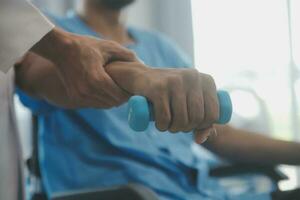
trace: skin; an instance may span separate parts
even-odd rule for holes
[[[145,96],[153,103],[156,122],[156,127],[162,131],[169,131],[174,133],[182,131],[187,132],[206,129],[218,119],[219,107],[216,92],[216,87],[212,78],[208,75],[200,73],[194,69],[153,69],[137,61],[133,62],[114,62],[109,64],[106,68],[106,72],[125,92],[128,96],[132,94]],[[35,54],[31,53],[26,56],[16,67],[17,85],[28,94],[37,98],[44,99],[51,103],[64,108],[79,108],[86,105],[74,100],[73,96],[70,96],[59,75],[54,64],[47,60]],[[42,64],[43,68],[39,69]],[[207,134],[202,137],[207,137]]]
[[[120,86],[127,96],[133,94],[137,94],[147,96],[155,104],[156,125],[158,129],[163,130],[167,129],[173,131],[181,130],[186,131],[196,126],[195,137],[195,141],[200,144],[206,141],[203,145],[211,151],[227,159],[236,162],[267,164],[287,164],[300,165],[300,146],[298,143],[282,141],[269,138],[250,132],[233,128],[229,126],[215,126],[212,128],[201,130],[207,126],[211,127],[211,122],[216,119],[218,116],[215,86],[210,76],[191,70],[152,69],[136,61],[131,62],[118,62],[110,63],[104,68],[107,74]],[[16,76],[17,85],[31,96],[43,99],[53,104],[67,108],[79,108],[89,103],[83,103],[76,101],[70,96],[57,68],[54,63],[35,54],[31,53],[26,56],[23,60],[16,65]],[[133,43],[134,41],[125,30],[120,20],[120,13],[113,10],[109,10],[102,7],[95,7],[88,3],[90,1],[82,1],[84,5],[80,15],[93,29],[105,36],[116,41],[121,44]],[[214,102],[210,107],[206,108],[207,102]],[[205,113],[213,114],[207,120]],[[89,104],[88,107],[93,107],[93,104]],[[181,113],[177,116],[173,113]],[[175,122],[180,120],[179,125]],[[202,85],[207,85],[204,87],[199,87]],[[184,116],[183,120],[180,118]]]
[[[37,44],[30,50],[38,55],[47,59],[53,63],[69,96],[81,106],[90,106],[104,108],[109,108],[122,103],[127,100],[127,94],[122,89],[118,87],[108,74],[104,71],[104,66],[108,63],[115,60],[132,61],[136,59],[135,54],[113,41],[100,40],[90,37],[85,37],[65,32],[56,28],[49,33]],[[32,59],[30,62],[40,62],[37,60]]]
[[[132,94],[145,96],[154,104],[154,115],[156,122],[156,127],[161,131],[169,131],[173,133],[180,132],[180,131],[187,132],[195,130],[202,130],[211,126],[219,117],[219,108],[215,83],[211,76],[200,73],[195,69],[152,69],[138,62],[133,63],[123,62],[114,62],[107,66],[106,70],[117,83],[119,85],[128,92]]]
[[[209,95],[204,95],[204,98],[201,97],[202,93],[202,88],[200,89],[198,94],[203,101],[199,101],[198,103],[192,102],[191,98],[186,95],[187,103],[172,96],[176,96],[172,94],[165,95],[163,102],[160,100],[160,96],[156,91],[157,97],[150,96],[150,94],[143,94],[150,99],[154,105],[156,121],[156,125],[159,130],[168,130],[172,132],[194,130],[199,142],[205,141],[214,130],[212,124],[218,116],[218,105],[216,99],[216,94],[211,94],[215,92],[215,87],[208,88],[203,84],[201,86],[207,88],[204,92],[207,93],[210,91]],[[122,16],[122,9],[117,9],[108,5],[109,0],[91,0],[87,1],[80,1],[82,9],[77,11],[79,14],[82,20],[86,22],[92,29],[100,34],[105,38],[107,38],[117,42],[123,45],[127,45],[135,42],[128,33],[126,28],[123,23]],[[131,94],[141,94],[137,91],[133,91],[120,82],[121,80],[121,76],[113,78],[121,87]],[[209,84],[207,86],[211,86],[212,82],[212,78],[206,75],[196,72],[200,79],[208,79]],[[143,65],[139,65],[140,68],[135,65],[134,64],[136,73],[141,73],[136,70],[142,71],[146,69]],[[119,4],[132,2],[129,0],[115,0]],[[183,91],[180,98],[183,99],[183,96],[193,92]],[[115,66],[109,64],[106,68],[107,71],[117,71],[109,68],[108,66]],[[174,99],[171,106],[171,102],[167,102],[168,99]],[[160,107],[164,112],[158,112]],[[215,98],[211,103],[208,102],[212,99],[210,98]],[[119,73],[111,73],[111,75],[116,75]],[[127,66],[130,67],[127,63],[122,63]],[[148,72],[144,71],[144,77]],[[189,78],[185,75],[185,81]],[[208,112],[214,108],[214,112]],[[147,80],[145,76],[143,81]],[[152,74],[149,72],[148,77]],[[177,101],[175,105],[173,102]],[[183,104],[180,106],[177,104]],[[197,113],[194,111],[200,111]],[[205,113],[210,113],[206,115]]]
[[[102,0],[89,0],[85,1],[80,1],[81,6],[77,11],[78,14],[83,21],[96,32],[100,34],[103,38],[111,40],[123,45],[131,44],[135,42],[133,38],[129,35],[125,26],[122,18],[123,16],[121,10],[112,9],[108,8],[104,5],[101,4]],[[109,0],[104,0],[107,1]]]
[[[78,65],[73,58],[80,57],[79,53],[85,54],[85,58],[79,64],[85,64],[76,73],[72,72],[73,76],[66,76],[70,71],[55,70],[65,91],[63,96],[61,91],[57,97],[40,94],[36,95],[48,100],[51,103],[68,108],[80,108],[84,107],[101,108],[107,108],[118,106],[126,101],[129,95],[142,95],[146,97],[153,103],[156,122],[156,127],[162,131],[169,131],[174,133],[182,131],[187,132],[194,131],[203,142],[209,135],[212,129],[212,124],[218,119],[219,113],[219,107],[217,99],[215,83],[209,75],[203,74],[194,69],[184,69],[180,70],[168,69],[152,69],[137,61],[134,56],[127,60],[119,61],[123,58],[117,57],[111,57],[107,59],[97,48],[90,48],[96,45],[90,38],[74,35],[79,42],[83,41],[81,45],[85,47],[84,51],[75,52],[69,62],[68,66]],[[135,42],[128,33],[121,19],[121,10],[112,9],[107,7],[107,3],[100,4],[107,1],[91,1],[82,1],[83,5],[83,9],[80,13],[80,17],[94,30],[103,36],[124,45]],[[62,63],[51,61],[57,59],[55,56],[47,61],[32,53],[19,63],[17,68],[20,69],[24,65],[28,69],[19,70],[18,81],[20,87],[33,88],[36,86],[24,86],[25,81],[20,81],[29,73],[33,73],[35,77],[38,73],[35,68],[41,65],[46,66],[50,66],[54,69],[62,69],[56,66]],[[93,68],[79,73],[84,67],[91,65],[95,65]],[[109,49],[109,47],[115,45],[109,42],[109,45],[105,46],[102,51]],[[45,85],[57,84],[58,80],[55,80]],[[111,52],[107,55],[115,54],[120,55],[122,52]],[[100,61],[105,66],[96,67]],[[62,100],[72,99],[71,104]],[[42,82],[35,82],[39,88]],[[88,57],[91,53],[99,56]],[[44,79],[48,79],[47,76],[43,75]],[[38,50],[42,52],[45,48]],[[72,67],[72,71],[77,69]],[[118,48],[112,48],[113,51]],[[135,84],[131,84],[134,80]],[[90,85],[83,84],[83,82]]]
[[[228,126],[215,125],[216,132],[212,133],[211,137],[207,138],[201,137],[204,135],[195,135],[195,141],[199,143],[206,141],[203,145],[207,149],[224,158],[234,162],[255,164],[264,165],[275,165],[279,164],[300,165],[300,145],[299,143],[277,140],[266,137],[261,134],[238,129]],[[39,62],[30,62],[32,56],[34,57],[38,55],[29,54],[22,63],[16,66],[17,76],[16,78],[18,86],[32,96],[46,100],[53,104],[67,108],[75,108],[79,106],[67,95],[63,84],[59,77],[58,73],[55,66],[47,60],[41,57],[35,58],[33,59],[39,59]],[[125,77],[121,74],[126,73],[131,74],[130,70],[126,72],[125,70],[119,70],[119,68],[126,69],[129,64],[127,63],[112,63],[109,72],[114,78],[120,77],[119,84],[125,82]],[[152,92],[151,87],[147,88],[147,91],[141,90],[141,85],[137,84],[141,79],[133,80],[135,76],[140,76],[134,72],[135,75],[131,75],[128,79],[127,83],[124,84],[127,90],[135,91],[141,94],[151,94]],[[130,63],[131,68],[137,67],[141,63]],[[156,82],[152,83],[147,80],[145,84],[152,85],[158,83]],[[153,73],[158,73],[161,69],[159,69]],[[115,74],[115,70],[120,71]],[[160,74],[159,76],[164,76],[164,74]],[[39,66],[43,64],[43,68]],[[172,74],[172,79],[174,78]]]
[[[96,7],[98,3],[99,4],[102,6],[104,5],[107,9],[114,10],[119,10],[129,5],[135,1],[136,0],[88,0],[95,4]]]
[[[225,126],[217,125],[216,128],[218,135],[217,137],[210,137],[207,142],[203,144],[206,148],[220,156],[234,162],[244,163],[248,164],[269,165],[287,164],[288,165],[300,165],[300,144],[295,142],[291,142],[273,139],[267,137],[260,133],[256,133],[234,128],[229,126]]]
[[[108,108],[120,105],[128,100],[128,94],[118,86],[106,72],[104,68],[107,64],[113,61],[135,61],[136,57],[134,53],[120,45],[118,40],[102,40],[91,37],[85,37],[63,31],[57,28],[54,28],[31,49],[31,54],[36,54],[46,59],[52,63],[60,78],[67,94],[71,98],[75,101],[74,105],[78,107],[85,107]],[[116,21],[120,18],[118,12],[115,8],[110,11],[114,14],[108,14],[108,12],[103,12],[103,13],[109,21],[104,21],[102,22]],[[120,23],[109,23],[113,26],[109,26],[108,33],[120,32],[120,30],[124,29]],[[97,0],[88,0],[88,6],[92,8],[101,1]],[[122,1],[118,0],[114,0],[117,5],[125,5],[124,2],[130,3],[131,0]],[[36,67],[41,61],[41,59],[30,59],[31,63],[36,62]],[[125,36],[127,34],[122,33],[125,37],[121,38],[121,40],[131,42],[130,38]],[[107,5],[112,5],[110,1],[103,1]],[[115,36],[115,38],[120,38],[120,34]],[[93,14],[88,16],[94,16]],[[33,56],[28,57],[33,58]]]

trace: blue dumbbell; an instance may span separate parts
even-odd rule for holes
[[[139,131],[144,131],[148,128],[150,121],[154,121],[152,105],[148,102],[146,98],[141,96],[134,96],[130,98],[128,108],[128,122],[131,128],[136,131],[141,132]],[[218,98],[220,107],[220,115],[219,120],[215,123],[222,124],[226,124],[231,120],[232,112],[232,104],[231,99],[228,93],[228,92],[220,90],[217,94],[218,94]]]

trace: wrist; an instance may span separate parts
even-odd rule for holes
[[[149,78],[152,69],[143,64],[139,62],[113,62],[108,64],[105,68],[106,71],[113,80],[121,87],[129,93],[138,95],[137,94],[141,95],[141,91],[149,84]]]

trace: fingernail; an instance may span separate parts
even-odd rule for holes
[[[206,142],[209,138],[209,136],[206,137],[206,139],[205,137],[201,143],[202,144]]]
[[[208,140],[209,136],[206,137],[202,139],[197,139],[196,142],[198,144],[202,144],[206,142]]]
[[[211,134],[213,137],[217,137],[218,136],[218,132],[217,132],[216,128],[213,128]]]

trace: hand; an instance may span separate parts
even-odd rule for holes
[[[70,96],[62,80],[59,75],[57,68],[52,62],[34,53],[28,52],[25,57],[15,65],[16,77],[16,83],[20,89],[21,89],[29,95],[36,98],[45,100],[50,103],[57,106],[68,109],[89,108],[109,108],[113,106],[117,106],[127,101],[128,96],[127,92],[120,88],[112,81],[113,86],[107,84],[103,90],[116,87],[120,91],[115,93],[119,101],[115,102],[112,106],[102,102],[111,102],[115,101],[109,96],[103,96],[100,102],[92,97],[83,98],[79,96]],[[76,93],[73,95],[77,95]]]
[[[84,107],[85,106],[101,108],[109,108],[119,105],[127,100],[128,94],[118,87],[104,69],[104,66],[111,62],[116,60],[121,61],[132,61],[136,60],[135,54],[118,44],[114,42],[96,39],[96,38],[80,36],[65,32],[58,29],[55,29],[39,42],[36,46],[32,48],[32,51],[50,60],[54,65],[68,94],[69,98],[73,100],[77,104]]]
[[[107,65],[106,70],[108,73],[118,85],[128,92],[135,95],[141,95],[146,97],[153,103],[156,126],[160,131],[169,131],[173,133],[180,132],[186,132],[195,131],[197,140],[199,143],[209,136],[212,132],[212,125],[219,119],[219,107],[216,88],[214,81],[211,76],[200,73],[195,69],[155,69],[149,68],[142,64],[137,62],[132,63],[128,62],[117,62]]]

